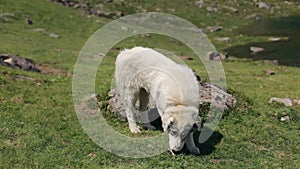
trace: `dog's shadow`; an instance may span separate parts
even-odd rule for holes
[[[220,132],[216,131],[213,131],[209,128],[204,126],[201,130],[202,131],[204,131],[208,133],[212,133],[206,141],[202,143],[199,143],[199,137],[201,133],[199,132],[194,133],[194,138],[196,146],[198,147],[200,151],[200,155],[208,155],[214,152],[216,148],[215,146],[219,144],[221,141],[223,137],[223,136]],[[155,120],[151,122],[151,126],[152,124],[158,130],[159,130],[163,131],[162,124],[160,117]],[[186,154],[191,154],[187,149],[185,145],[184,147],[181,151],[181,153]]]
[[[203,143],[199,143],[198,139],[199,141],[200,132],[195,133],[194,136],[195,141],[196,145],[200,150],[200,155],[208,155],[214,152],[216,148],[215,146],[219,144],[221,141],[223,137],[223,136],[220,132],[216,131],[213,131],[207,127],[205,127],[206,133],[207,131],[212,132],[211,136],[204,142]]]

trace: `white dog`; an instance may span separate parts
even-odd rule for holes
[[[191,153],[198,154],[200,153],[199,149],[195,146],[193,135],[193,129],[196,125],[199,129],[200,125],[200,118],[198,114],[199,98],[198,84],[192,70],[185,65],[181,65],[177,64],[168,58],[156,51],[148,48],[138,47],[133,47],[135,48],[122,50],[117,57],[115,74],[117,89],[118,91],[124,99],[126,108],[126,113],[129,125],[130,131],[134,133],[140,132],[140,131],[136,123],[136,119],[134,115],[136,102],[138,99],[140,103],[139,107],[141,111],[147,110],[147,106],[150,95],[154,100],[160,116],[162,120],[163,128],[169,135],[169,147],[172,152],[177,152],[181,150],[186,142],[187,147]]]

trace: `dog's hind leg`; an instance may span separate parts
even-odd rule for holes
[[[126,107],[126,114],[129,125],[130,131],[133,133],[137,133],[141,132],[136,122],[135,113],[134,114],[135,110],[135,104],[137,100],[136,94],[132,93],[127,91],[125,94],[125,103],[127,104]]]
[[[155,119],[149,119],[149,112],[147,108],[147,106],[149,102],[149,93],[147,93],[147,91],[143,88],[141,88],[139,92],[139,110],[141,114],[141,122],[143,123],[143,127],[149,130],[155,130],[156,128],[150,124],[151,121]]]

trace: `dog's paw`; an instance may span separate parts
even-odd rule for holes
[[[194,154],[195,155],[199,155],[200,153],[200,152],[199,148],[195,147],[194,147],[190,149],[189,148],[190,153]]]
[[[138,125],[134,122],[129,122],[129,128],[131,133],[140,133],[141,131]]]
[[[142,131],[138,128],[134,128],[132,129],[133,128],[130,129],[131,133],[140,133]]]

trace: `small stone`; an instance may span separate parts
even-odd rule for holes
[[[285,122],[286,122],[290,121],[290,117],[286,115],[286,116],[281,117],[280,120],[280,121]]]
[[[209,26],[205,28],[211,32],[215,32],[220,31],[224,28],[221,26]]]
[[[48,36],[54,38],[59,38],[60,36],[54,33],[47,33]]]
[[[195,2],[195,5],[200,8],[204,7],[204,1],[203,0],[199,0]]]
[[[282,38],[275,37],[271,37],[267,39],[270,41],[274,41],[274,42],[282,40],[280,39]]]
[[[95,157],[98,156],[94,153],[90,153],[86,156],[91,157]]]
[[[294,5],[294,3],[289,1],[284,1],[285,4],[290,5]]]
[[[271,6],[267,4],[262,2],[260,2],[255,5],[259,8],[262,8],[269,9],[270,7]]]
[[[296,99],[284,98],[277,98],[273,97],[269,100],[268,104],[269,102],[270,104],[274,102],[281,103],[285,105],[287,107],[293,106],[293,100],[294,100]],[[300,101],[299,102],[300,104]]]
[[[268,40],[274,42],[285,40],[288,40],[290,38],[286,37],[269,37]]]
[[[188,56],[179,56],[181,59],[186,60],[193,60],[193,58]]]
[[[215,52],[208,52],[208,54],[207,54],[209,58],[210,61],[212,61],[225,60],[229,58],[229,55],[227,53],[223,54],[222,54]]]
[[[79,4],[76,4],[72,7],[76,9],[80,8],[80,5]]]
[[[20,69],[28,71],[40,72],[40,70],[36,67],[35,66],[33,60],[27,58],[19,57],[18,55],[14,56],[15,55],[9,55],[1,54],[0,57],[0,64],[5,65],[3,66],[8,66],[15,69]]]
[[[228,37],[219,37],[215,38],[216,41],[225,42],[229,42],[230,40],[230,38]]]
[[[252,19],[256,21],[258,21],[262,20],[262,16],[260,15],[254,14],[252,14],[245,17],[247,19]]]
[[[275,75],[275,71],[269,69],[265,69],[264,71],[266,75]]]
[[[264,51],[264,48],[258,47],[250,47],[250,51],[255,54],[256,53],[258,53]]]
[[[2,61],[4,62],[11,65],[14,64],[13,58],[8,58]]]
[[[34,22],[30,19],[26,18],[25,21],[27,24],[32,25],[33,23]]]
[[[117,17],[121,17],[125,15],[124,14],[122,11],[116,11],[115,14]]]
[[[224,6],[222,7],[234,13],[238,13],[238,9],[235,8],[230,6]]]
[[[217,13],[218,11],[219,10],[215,7],[211,7],[209,5],[206,9],[208,10],[206,11]]]
[[[291,98],[292,104],[293,105],[300,105],[300,100],[292,99]]]

